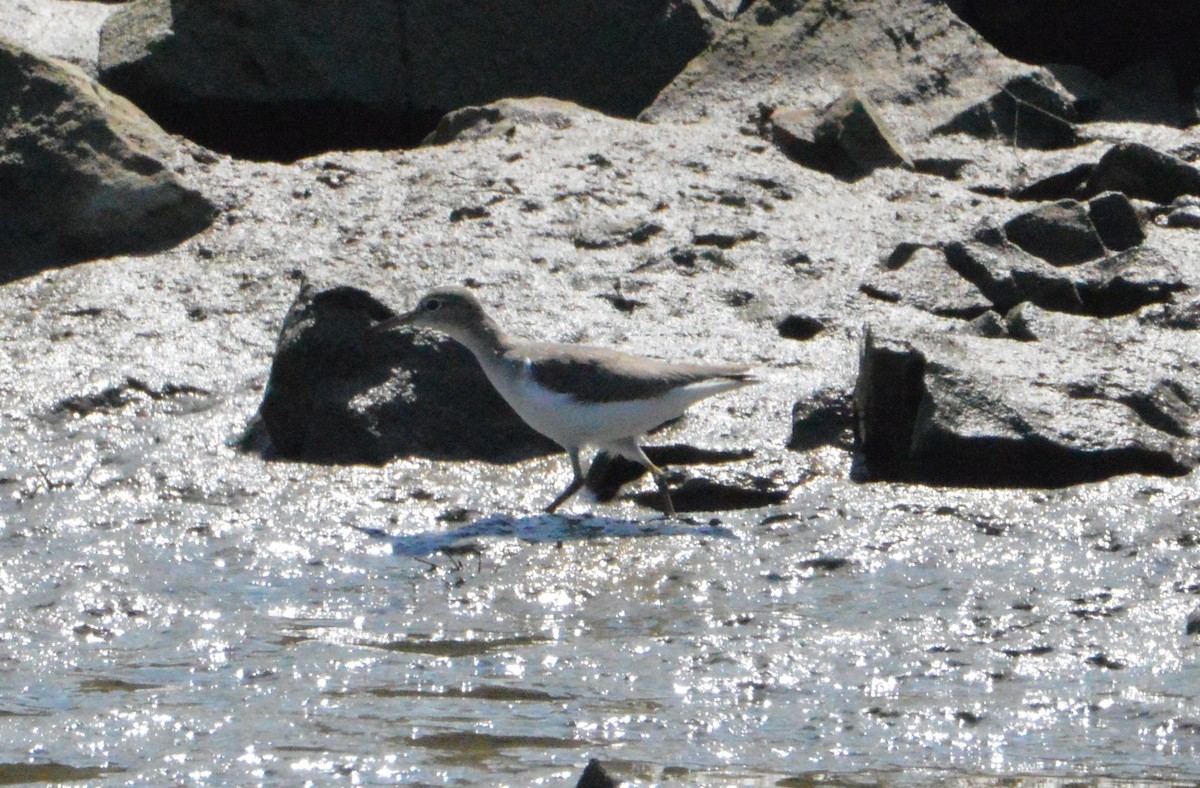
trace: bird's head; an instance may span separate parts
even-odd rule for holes
[[[474,295],[464,288],[444,287],[432,290],[423,296],[413,310],[388,319],[371,327],[373,332],[385,331],[395,327],[406,325],[431,329],[444,333],[456,339],[471,332],[486,320],[484,309]]]

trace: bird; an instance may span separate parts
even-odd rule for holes
[[[652,475],[662,496],[666,514],[674,517],[675,511],[663,469],[649,459],[638,442],[645,433],[683,414],[688,407],[703,399],[759,382],[749,366],[668,362],[599,347],[560,343],[520,340],[509,335],[469,290],[459,287],[440,287],[423,294],[414,309],[372,325],[372,332],[383,332],[403,325],[435,330],[465,346],[475,357],[492,386],[530,427],[554,441],[568,453],[573,473],[571,482],[544,510],[551,514],[585,485],[580,455],[585,446],[607,451],[644,466]]]

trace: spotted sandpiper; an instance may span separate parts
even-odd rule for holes
[[[667,514],[675,514],[663,470],[648,458],[637,441],[645,433],[680,415],[696,401],[757,382],[746,366],[670,363],[602,348],[512,339],[490,316],[473,294],[463,288],[445,287],[429,291],[411,311],[376,324],[372,330],[382,331],[403,325],[424,327],[446,334],[472,351],[492,385],[525,422],[563,447],[569,455],[574,476],[569,486],[544,509],[552,513],[585,484],[579,453],[585,445],[604,450],[643,465],[652,473],[662,494]]]

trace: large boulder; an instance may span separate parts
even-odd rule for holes
[[[93,82],[80,68],[65,62],[38,56],[0,38],[0,180],[0,281],[17,277],[48,267],[124,253],[147,252],[170,246],[208,226],[215,215],[215,208],[199,193],[183,185],[166,164],[175,143],[134,105]]]
[[[850,86],[879,106],[900,142],[916,139],[994,93],[997,85],[1035,69],[1003,57],[941,3],[900,0],[827,0],[819,3],[788,0],[763,0],[735,19],[703,55],[692,60],[641,116],[650,121],[671,121],[719,118],[739,123],[754,122],[767,110],[778,108],[819,113]]]
[[[267,445],[247,439],[243,445],[263,448],[269,457],[313,462],[382,464],[401,456],[417,455],[448,459],[476,459],[512,461],[556,450],[552,443],[526,426],[493,389],[471,354],[457,343],[422,332],[393,331],[371,335],[369,327],[395,313],[365,291],[345,286],[322,290],[305,281],[283,324],[259,414]]]
[[[285,159],[332,148],[409,145],[419,142],[446,112],[515,96],[543,95],[568,100],[615,115],[634,116],[712,39],[713,25],[725,23],[686,0],[543,3],[362,0],[351,4],[310,3],[293,0],[136,0],[107,20],[100,43],[100,75],[105,84],[135,100],[166,126],[217,149],[264,158]]]
[[[1042,313],[1038,318],[1039,341],[1022,342],[893,326],[867,333],[862,346],[855,401],[861,450],[869,477],[979,486],[1058,486],[1131,473],[1177,476],[1195,468],[1200,457],[1200,344],[1182,345],[1168,332],[1150,333],[1130,321],[1112,321]]]
[[[949,266],[977,287],[999,312],[1005,312],[1026,300],[1048,310],[1104,317],[1131,313],[1147,305],[1170,301],[1174,295],[1193,286],[1177,265],[1153,249],[1139,247],[1073,266],[1055,266],[1007,242],[996,244],[971,241],[950,243],[943,248]]]
[[[1080,118],[1075,98],[1047,71],[1038,70],[1014,77],[992,95],[966,109],[933,131],[940,134],[961,133],[980,138],[1000,140],[1017,147],[1041,149],[1055,149],[1071,147],[1080,143],[1075,124]]]

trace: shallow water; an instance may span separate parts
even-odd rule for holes
[[[1200,480],[1133,479],[1045,493],[961,491],[812,480],[784,506],[666,523],[628,504],[589,508],[612,520],[524,516],[567,472],[561,457],[512,466],[398,463],[386,469],[301,466],[243,456],[202,436],[229,433],[253,398],[233,404],[190,400],[132,402],[85,417],[3,415],[8,452],[0,466],[0,615],[0,781],[85,778],[138,783],[287,781],[491,785],[572,784],[592,756],[632,784],[804,785],[814,781],[908,785],[1002,774],[1194,781],[1200,779],[1200,639],[1183,634],[1200,591]]]

